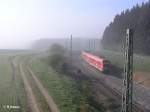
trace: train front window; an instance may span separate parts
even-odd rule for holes
[[[104,64],[104,68],[105,70],[109,69],[110,63],[108,60],[104,60],[103,63]]]

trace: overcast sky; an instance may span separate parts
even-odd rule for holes
[[[94,37],[99,38],[101,37],[105,27],[111,22],[116,14],[121,12],[121,11],[132,7],[133,5],[140,4],[148,0],[0,0],[0,48],[23,48],[28,45],[32,41],[41,38],[52,38],[67,37],[71,34],[75,37]]]

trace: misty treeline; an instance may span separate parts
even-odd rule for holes
[[[94,38],[94,37],[89,38],[83,37],[85,38],[79,37],[74,37],[73,35],[72,40],[72,50],[75,51],[79,51],[86,50],[91,51],[89,50],[94,51],[99,51],[100,47],[101,47],[100,42],[101,40],[98,38]],[[64,47],[64,49],[69,51],[70,50],[71,42],[70,37],[66,38],[62,38],[64,37],[60,38],[48,38],[36,40],[32,45],[32,48],[35,49],[41,50],[45,49],[45,50],[47,49],[54,44],[58,44]]]
[[[103,35],[102,43],[104,48],[110,48],[114,50],[122,50],[123,46],[124,46],[126,29],[129,28],[133,28],[134,32],[134,52],[137,53],[143,54],[150,55],[150,0],[146,3],[142,3],[142,4],[140,7],[138,4],[131,9],[127,9],[127,10],[121,12],[121,14],[116,15],[113,21],[106,27],[104,32]]]

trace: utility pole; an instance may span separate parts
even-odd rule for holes
[[[68,39],[66,37],[65,42],[65,46],[66,52],[68,49],[68,42],[67,41]]]
[[[70,53],[71,63],[72,65],[72,36],[71,34],[70,41]]]
[[[89,53],[91,50],[91,43],[89,38],[89,44],[88,42],[89,46]]]
[[[95,38],[93,38],[93,51],[95,51]]]
[[[122,108],[121,112],[132,112],[132,101],[133,85],[133,29],[127,29],[126,31],[126,35],[125,50],[125,59],[124,72],[123,87],[124,85],[123,89],[122,104]]]
[[[99,47],[99,50],[101,50],[101,40],[100,38],[98,43]],[[98,49],[97,48],[97,50],[98,50]]]

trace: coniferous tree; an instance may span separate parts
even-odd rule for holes
[[[128,10],[123,11],[119,14],[116,15],[114,19],[105,29],[103,35],[102,44],[104,48],[110,48],[116,50],[118,50],[118,48],[123,48],[125,33],[126,29],[129,28],[133,28],[134,30],[134,51],[137,53],[141,53],[145,54],[150,55],[150,0],[146,3],[142,3],[142,4],[140,7],[138,4],[131,9],[126,9]]]

